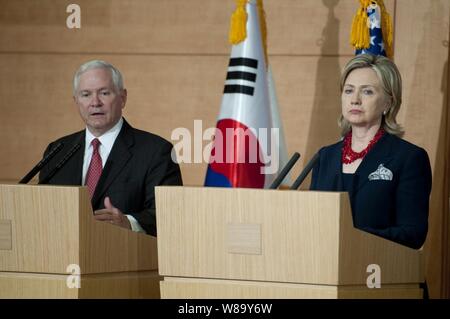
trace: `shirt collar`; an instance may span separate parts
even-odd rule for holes
[[[123,125],[123,117],[121,117],[117,123],[109,130],[100,136],[96,137],[91,133],[87,127],[86,128],[86,141],[85,139],[87,149],[90,146],[93,139],[98,138],[100,142],[106,149],[110,150],[112,147],[116,139],[120,132]]]

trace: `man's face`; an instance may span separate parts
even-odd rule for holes
[[[120,90],[114,86],[111,73],[108,69],[97,68],[86,71],[79,77],[79,84],[74,97],[75,102],[79,108],[79,112],[90,132],[95,136],[100,136],[106,132],[114,126],[122,116],[122,109],[125,107],[127,96],[126,90]]]

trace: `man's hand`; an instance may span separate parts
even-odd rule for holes
[[[105,197],[104,203],[105,209],[98,210],[94,212],[94,216],[96,220],[100,221],[104,221],[113,224],[117,225],[124,228],[131,229],[131,225],[127,217],[117,208],[113,206],[111,202],[109,197]]]

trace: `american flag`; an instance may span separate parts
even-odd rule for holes
[[[379,6],[375,3],[374,3],[367,7],[368,21],[368,25],[370,36],[370,47],[367,49],[357,49],[355,53],[356,55],[361,54],[367,54],[380,55],[387,56],[385,49],[381,25],[382,25],[381,14],[381,10]]]

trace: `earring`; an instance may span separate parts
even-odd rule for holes
[[[383,114],[385,117],[388,112],[388,110],[385,110],[384,109]]]

